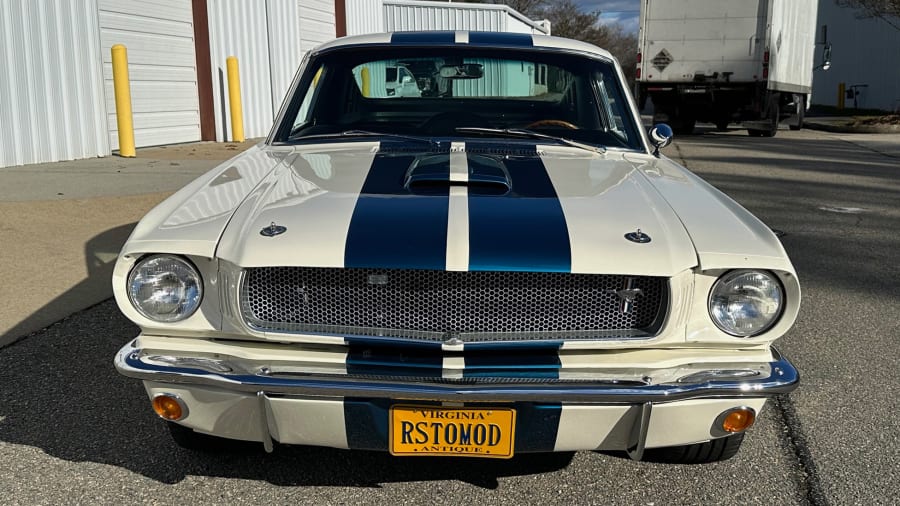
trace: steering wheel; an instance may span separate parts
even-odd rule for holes
[[[555,119],[540,119],[529,124],[524,128],[529,129],[539,127],[561,127],[576,130],[580,128],[576,125],[567,121]]]

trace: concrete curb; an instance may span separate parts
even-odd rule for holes
[[[900,125],[873,125],[851,126],[841,122],[805,121],[803,126],[807,129],[825,131],[835,133],[870,134],[887,134],[900,133]]]

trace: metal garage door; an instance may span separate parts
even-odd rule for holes
[[[201,140],[201,136],[192,11],[190,0],[99,0],[99,17],[110,145],[113,150],[118,149],[118,136],[115,111],[110,48],[116,43],[127,46],[136,146],[148,146]]]
[[[332,0],[269,0],[261,1],[229,0],[208,0],[208,8],[214,104],[216,112],[216,136],[219,141],[232,139],[230,120],[230,104],[224,94],[227,87],[225,63],[227,56],[236,56],[239,62],[245,136],[249,138],[265,136],[271,127],[274,116],[306,51],[319,44],[333,39],[335,35],[334,5]]]

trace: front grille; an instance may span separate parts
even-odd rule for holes
[[[355,269],[288,267],[247,268],[241,286],[240,301],[244,317],[251,327],[262,331],[320,333],[388,337],[438,341],[458,339],[464,342],[553,339],[640,338],[652,335],[659,330],[668,302],[666,278],[633,276],[526,272],[458,272],[414,270]],[[628,309],[617,292],[627,287],[640,290]]]

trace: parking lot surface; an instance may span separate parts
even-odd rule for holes
[[[240,446],[233,452],[205,454],[182,450],[172,443],[163,423],[153,416],[139,382],[119,376],[112,367],[112,355],[139,330],[120,315],[113,301],[100,302],[0,350],[0,495],[4,504],[95,504],[128,503],[238,504],[251,503],[346,504],[421,504],[437,502],[459,504],[773,504],[891,504],[900,493],[900,432],[896,428],[898,370],[896,363],[900,333],[900,236],[900,177],[899,136],[870,137],[807,131],[781,131],[775,139],[751,138],[738,129],[723,133],[705,131],[679,139],[663,153],[682,163],[731,196],[779,232],[800,276],[805,298],[797,325],[776,346],[801,369],[801,388],[767,407],[735,459],[710,465],[678,466],[629,461],[624,455],[591,452],[519,456],[510,461],[451,459],[402,459],[383,454],[300,447],[280,447],[269,456],[258,445]]]

